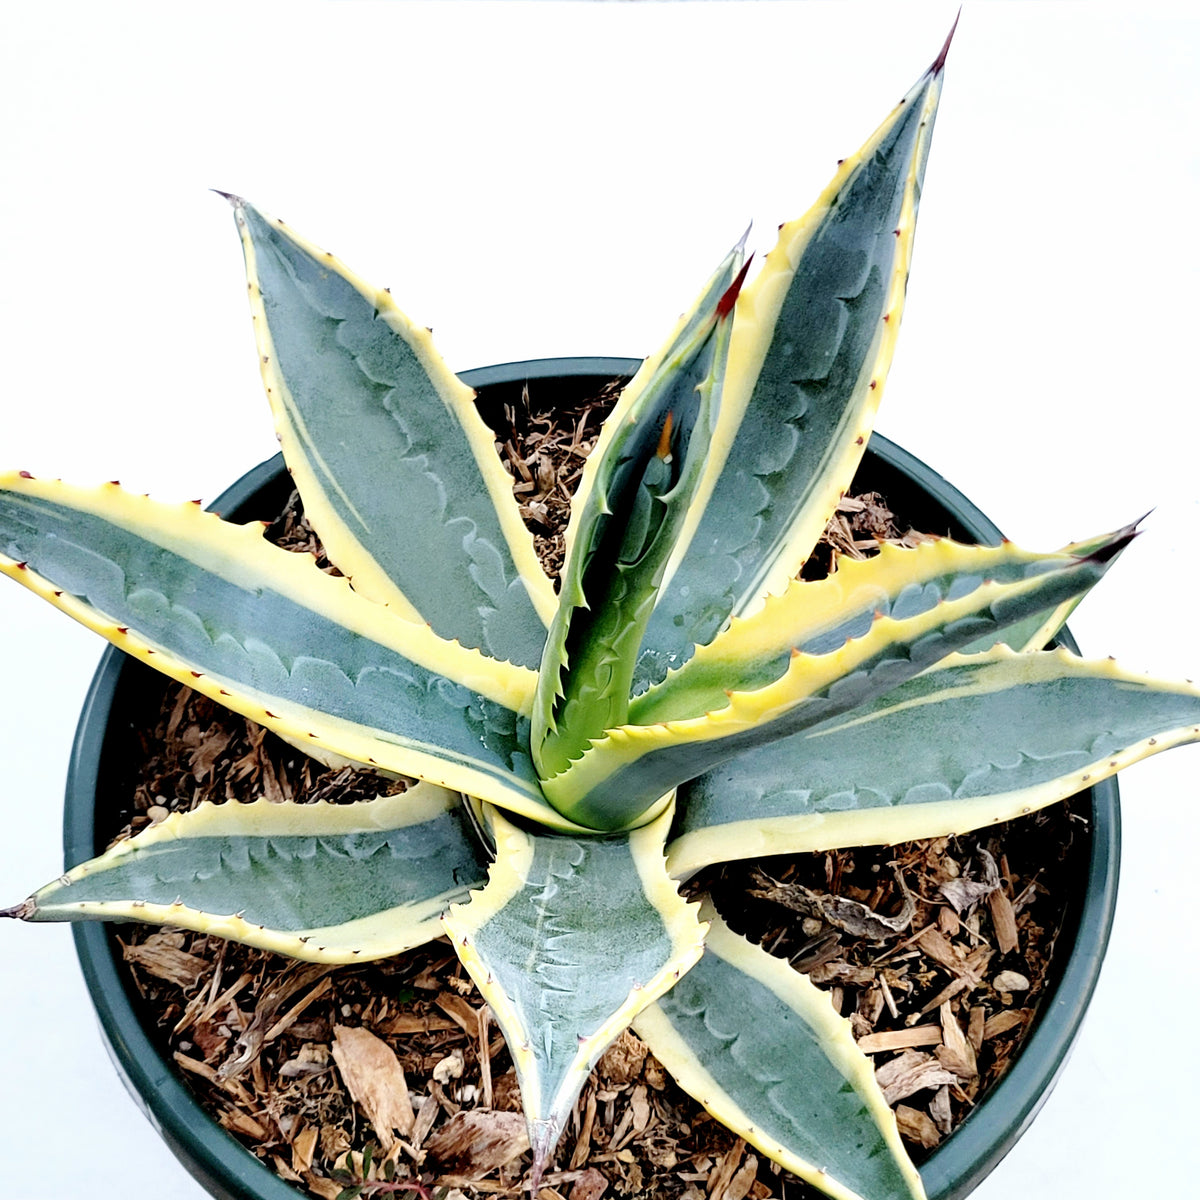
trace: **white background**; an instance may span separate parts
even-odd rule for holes
[[[410,315],[431,326],[455,369],[549,354],[647,354],[751,217],[755,249],[768,249],[776,223],[796,216],[930,62],[954,17],[956,3],[319,3],[45,3],[7,7],[0,35],[3,398],[0,465],[86,482],[113,478],[164,499],[210,498],[276,448],[258,379],[232,214],[207,188],[234,190],[282,217],[392,292]],[[1084,650],[1167,676],[1200,671],[1196,379],[1198,224],[1197,20],[1180,5],[968,3],[950,60],[923,202],[907,314],[879,427],[959,485],[1015,539],[1042,549],[1116,526],[1155,507],[1145,533],[1071,623]],[[979,1200],[1192,1195],[1198,1061],[1194,1034],[1197,750],[1189,746],[1123,775],[1125,854],[1120,912],[1097,997],[1071,1064],[1036,1125],[978,1193]],[[200,1196],[125,1097],[102,1052],[65,929],[12,924],[0,927],[0,1192],[14,1199]],[[74,721],[100,648],[92,636],[7,583],[0,592],[0,751],[3,761],[0,903],[12,903],[59,872],[59,804]]]

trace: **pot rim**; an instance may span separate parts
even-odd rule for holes
[[[1114,776],[1091,787],[1091,816],[1085,892],[1078,909],[1078,928],[1057,980],[1042,999],[1033,1028],[1003,1079],[919,1169],[930,1200],[962,1200],[1001,1160],[1035,1117],[1062,1071],[1094,991],[1112,925],[1118,886],[1120,839],[1119,790]],[[125,975],[107,924],[84,922],[72,926],[76,950],[109,1054],[124,1084],[156,1130],[192,1176],[218,1200],[295,1200],[299,1194],[209,1117],[143,1028],[128,994]],[[71,754],[64,809],[64,855],[67,868],[96,854],[94,810],[102,746],[125,656],[111,646],[104,653],[84,703]],[[1002,535],[996,525],[943,477],[887,438],[873,433],[866,453],[929,494],[971,538],[998,543]],[[599,380],[634,374],[641,360],[621,357],[572,357],[527,360],[463,371],[461,379],[475,389],[560,378],[594,377]],[[225,513],[241,505],[281,471],[282,457],[278,455],[248,472],[209,506]],[[1060,641],[1077,653],[1073,638],[1064,630]]]

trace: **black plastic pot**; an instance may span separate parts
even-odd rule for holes
[[[1010,1072],[920,1170],[931,1200],[962,1200],[993,1169],[1032,1120],[1061,1072],[1090,1000],[1109,936],[1117,892],[1120,818],[1117,782],[1111,778],[1092,788],[1088,841],[1071,881],[1069,909],[1039,1016]],[[218,1200],[295,1200],[300,1192],[280,1179],[206,1115],[141,1021],[134,992],[109,927],[84,922],[74,927],[77,951],[111,1057],[131,1094],[185,1168]],[[114,649],[107,650],[95,676],[80,719],[68,777],[64,818],[64,856],[68,868],[100,852],[121,823],[116,813],[129,793],[126,765],[135,734],[162,693],[158,676]],[[992,522],[940,476],[887,439],[875,436],[870,443],[855,487],[880,491],[918,528],[968,541],[998,543],[1002,535]],[[526,383],[534,399],[590,395],[606,380],[632,374],[639,363],[623,357],[533,360],[465,372],[462,379],[480,391],[483,410],[519,400]],[[214,509],[235,520],[270,517],[284,505],[292,487],[279,456],[249,472],[214,503]]]

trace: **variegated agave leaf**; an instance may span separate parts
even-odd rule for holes
[[[462,960],[503,1030],[517,1070],[535,1161],[535,1176],[550,1156],[591,1069],[603,1051],[644,1007],[668,991],[702,954],[705,928],[697,919],[695,905],[684,902],[666,872],[663,847],[674,813],[670,807],[654,822],[634,832],[607,838],[543,836],[519,828],[494,812],[489,815],[497,851],[487,887],[448,913],[444,924]]]
[[[273,730],[320,758],[324,753],[475,794],[561,829],[574,828],[545,802],[528,751],[528,718],[535,682],[534,673],[441,639],[426,626],[403,620],[317,568],[314,560],[266,544],[261,527],[232,525],[192,504],[165,505],[126,493],[113,483],[88,490],[14,474],[0,478],[0,569],[136,657]]]
[[[351,805],[256,802],[204,805],[192,812],[173,814],[33,894],[21,915],[32,921],[133,919],[180,926],[313,962],[348,963],[392,956],[442,935],[441,916],[450,902],[465,899],[470,888],[482,886],[486,871],[483,852],[456,794],[422,782],[404,793]]]
[[[353,580],[356,590],[408,619],[429,624],[443,637],[527,667],[537,668],[555,599],[512,495],[512,481],[496,458],[492,436],[473,405],[474,393],[450,372],[434,349],[430,333],[399,312],[389,292],[364,283],[338,260],[237,197],[230,196],[242,237],[262,373],[285,456],[311,521],[332,560]]]
[[[855,1045],[848,1023],[834,1012],[827,995],[789,965],[735,934],[708,906],[701,915],[711,923],[702,960],[673,990],[634,1019],[634,1028],[679,1084],[721,1121],[773,1160],[839,1200],[924,1198],[920,1176],[902,1147],[894,1118],[876,1084],[871,1062]]]
[[[837,648],[824,653],[804,652],[773,619],[774,608],[763,613],[767,636],[754,637],[754,627],[730,630],[730,637],[758,644],[759,653],[742,660],[742,679],[756,685],[753,690],[710,693],[703,685],[710,658],[720,656],[719,641],[700,665],[696,686],[683,694],[695,712],[668,713],[655,724],[629,725],[608,731],[563,773],[542,783],[557,808],[587,825],[610,819],[617,827],[632,820],[652,799],[738,755],[861,707],[982,636],[994,637],[1008,625],[1050,611],[1092,587],[1132,535],[1122,531],[1085,560],[1068,555],[1042,561],[1025,559],[1010,581],[984,578],[973,565],[937,578],[918,579],[894,595],[893,613],[848,611],[845,615],[851,627],[864,615],[869,623],[860,636],[849,636],[840,624]],[[815,641],[821,644],[819,629],[811,629]]]
[[[680,787],[680,819],[668,851],[672,874],[681,879],[707,864],[754,856],[896,842],[960,833],[1023,815],[1078,792],[1148,755],[1200,738],[1200,690],[1189,684],[1158,681],[1124,671],[1111,660],[1085,661],[1063,649],[1020,654],[1003,645],[981,654],[955,655],[858,709],[744,755]]]
[[[754,690],[783,676],[793,654],[822,655],[839,651],[847,641],[867,636],[875,622],[885,617],[901,622],[933,613],[973,595],[982,599],[988,586],[1003,585],[1015,596],[1027,581],[1047,578],[1057,570],[1091,562],[1097,577],[1133,537],[1134,527],[1127,527],[1085,545],[1072,544],[1055,554],[1032,553],[1007,542],[998,547],[969,546],[935,538],[912,549],[886,543],[872,559],[842,561],[836,572],[817,582],[792,580],[781,596],[771,596],[753,617],[732,620],[731,625],[663,681],[638,697],[629,708],[629,723],[642,725],[691,718],[722,707],[729,692]],[[1033,635],[1027,630],[1031,621],[1046,624],[1046,606],[1039,596],[1032,605],[1032,615],[1002,623],[994,604],[995,628],[977,639],[990,645],[998,636],[1024,645]],[[1056,619],[1063,605],[1048,609]]]
[[[730,615],[746,615],[797,573],[817,541],[863,454],[889,367],[900,322],[923,177],[941,85],[940,57],[858,152],[845,159],[813,208],[802,218],[781,227],[778,243],[738,301],[720,415],[705,473],[668,579],[643,640],[633,688],[639,692],[712,638]]]
[[[423,779],[407,792],[352,806],[229,803],[167,818],[0,913],[35,921],[139,918],[181,925],[320,962],[350,962],[397,953],[445,930],[503,1028],[520,1079],[538,1183],[592,1064],[630,1021],[683,1086],[767,1156],[842,1200],[921,1198],[921,1183],[849,1028],[803,978],[680,897],[677,882],[703,866],[732,859],[961,832],[1043,806],[1154,752],[1200,737],[1200,689],[1149,680],[1045,646],[1133,535],[1130,527],[1049,553],[939,541],[839,566],[819,584],[795,579],[864,451],[897,333],[945,51],[800,220],[786,225],[758,277],[745,287],[738,245],[620,399],[587,466],[574,506],[559,597],[544,576],[471,393],[444,366],[425,331],[336,259],[234,196],[261,368],[287,462],[340,579],[193,505],[161,505],[108,484],[90,490],[16,474],[0,477],[0,569],[144,662],[270,728],[312,755]]]
[[[744,271],[734,274],[741,261],[740,246],[722,264],[657,365],[606,427],[613,431],[592,454],[582,494],[575,499],[558,607],[545,648],[534,711],[533,752],[542,779],[559,774],[605,730],[625,723],[637,649],[659,591],[667,559],[672,552],[707,458],[723,385],[732,310]]]

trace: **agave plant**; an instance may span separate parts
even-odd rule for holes
[[[33,921],[132,919],[184,926],[311,961],[347,963],[395,955],[446,933],[500,1023],[516,1065],[534,1156],[535,1187],[594,1062],[630,1023],[681,1085],[767,1156],[836,1197],[921,1197],[922,1184],[847,1024],[805,977],[732,931],[710,907],[683,900],[678,884],[703,866],[729,860],[964,832],[1053,802],[1145,755],[1200,736],[1200,692],[1043,647],[1134,533],[1128,528],[1050,553],[936,541],[840,565],[819,583],[796,578],[861,458],[895,343],[945,51],[800,219],[781,227],[777,246],[748,285],[741,245],[727,255],[666,341],[623,391],[575,495],[559,591],[544,574],[473,396],[390,298],[285,226],[231,195],[244,250],[263,378],[290,471],[339,578],[200,507],[11,474],[0,480],[2,570],[136,657],[269,728],[311,755],[421,780],[405,792],[354,805],[234,802],[173,815],[52,882],[5,914]]]

